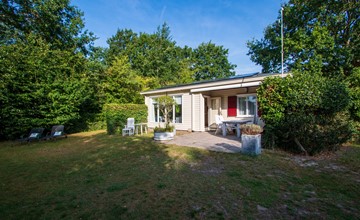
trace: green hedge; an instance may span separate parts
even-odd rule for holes
[[[107,131],[108,135],[119,133],[121,133],[122,129],[126,125],[127,121],[127,118],[133,118],[135,119],[135,123],[142,123],[147,122],[148,109],[146,105],[142,104],[117,104],[111,103],[113,104],[106,104],[104,107],[104,111],[106,119]]]
[[[296,152],[305,152],[311,155],[328,150],[336,150],[342,144],[350,139],[352,132],[352,127],[348,112],[348,108],[350,101],[350,96],[345,84],[333,79],[322,77],[319,73],[297,72],[292,75],[285,78],[273,77],[266,78],[257,91],[259,106],[259,110],[262,118],[265,122],[264,138],[266,146],[275,146]]]

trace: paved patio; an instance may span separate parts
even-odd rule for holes
[[[239,153],[241,150],[241,145],[240,138],[237,138],[236,135],[229,135],[225,137],[220,134],[215,135],[214,132],[192,132],[190,133],[181,134],[175,136],[174,140],[163,142],[166,144],[172,144],[180,146],[184,146],[200,148],[213,151],[232,153]]]

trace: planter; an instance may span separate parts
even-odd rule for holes
[[[245,154],[253,155],[257,155],[261,154],[261,134],[254,135],[250,135],[242,134],[241,136],[242,148],[241,152]]]
[[[154,132],[154,140],[160,141],[173,140],[175,135],[176,135],[176,130],[172,131],[174,132]]]

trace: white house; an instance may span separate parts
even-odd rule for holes
[[[221,114],[226,119],[254,119],[257,115],[256,89],[265,78],[271,76],[281,76],[281,74],[262,74],[256,73],[254,74],[240,75],[225,79],[220,79],[196,82],[187,84],[171,86],[149,91],[145,91],[140,94],[145,95],[145,103],[148,107],[148,125],[151,129],[159,125],[159,121],[163,123],[163,118],[158,108],[156,101],[157,97],[165,95],[172,96],[176,102],[171,113],[171,118],[177,130],[202,131],[208,130],[211,125],[215,123],[215,115]]]

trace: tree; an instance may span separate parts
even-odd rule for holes
[[[351,96],[350,118],[360,129],[359,116],[359,75],[357,70],[360,66],[360,2],[357,0],[327,0],[323,1],[311,0],[307,1],[295,0],[291,0],[283,5],[284,23],[284,49],[285,71],[290,71],[313,72],[314,74],[320,71],[322,75],[330,79],[334,79],[341,82],[346,82]],[[266,28],[263,39],[259,40],[253,40],[248,42],[249,54],[252,61],[262,66],[264,72],[279,72],[281,63],[281,52],[280,23],[277,21]]]
[[[236,65],[229,63],[227,58],[228,54],[228,49],[224,49],[223,46],[217,46],[210,42],[206,43],[203,43],[198,46],[198,48],[194,49],[192,58],[193,63],[194,79],[198,81],[201,80],[205,80],[219,78],[224,78],[235,75],[234,69]]]
[[[102,84],[102,92],[104,95],[106,103],[119,103],[123,104],[128,103],[135,103],[139,104],[143,103],[143,98],[140,94],[144,86],[143,82],[147,82],[142,77],[133,70],[132,70],[130,65],[126,56],[121,56],[115,58],[110,67],[105,71],[105,75],[104,80]]]
[[[11,44],[20,39],[24,41],[30,33],[37,35],[42,38],[45,42],[51,44],[51,49],[76,49],[81,51],[86,54],[88,47],[93,41],[95,38],[92,33],[88,33],[88,31],[83,31],[84,25],[82,18],[83,14],[78,8],[69,4],[70,0],[59,0],[55,1],[49,0],[5,0],[0,3],[0,26],[0,44]]]
[[[107,42],[109,46],[106,55],[106,62],[111,63],[115,58],[119,56],[124,55],[128,56],[129,60],[130,63],[133,64],[133,60],[136,56],[134,49],[136,49],[137,42],[138,38],[138,35],[131,30],[129,29],[120,30],[118,29],[115,35],[111,37],[107,40]]]
[[[86,120],[84,115],[98,110],[98,106],[93,104],[94,96],[94,92],[90,86],[84,70],[86,61],[82,53],[75,53],[68,51],[50,49],[50,45],[36,35],[31,34],[23,41],[16,41],[16,43],[8,45],[4,45],[0,47],[0,77],[2,80],[0,88],[0,134],[1,138],[15,138],[32,127],[50,127],[55,124],[66,124],[68,132],[81,129],[87,123],[79,123],[79,121]]]
[[[157,79],[152,82],[157,82],[157,84],[152,84],[153,88],[174,84],[180,82],[189,82],[192,77],[187,76],[192,72],[187,70],[190,65],[187,58],[189,48],[186,47],[186,52],[180,47],[176,46],[176,42],[172,40],[169,26],[165,23],[161,26],[159,26],[154,34],[141,33],[137,34],[132,31],[127,29],[123,30],[118,30],[115,35],[108,39],[109,48],[106,57],[107,63],[110,63],[119,56],[127,56],[132,69],[138,73],[141,77]],[[183,75],[185,80],[178,80],[183,79]]]
[[[360,2],[356,0],[329,0],[323,1],[311,0],[307,1],[295,0],[291,0],[283,6],[284,19],[284,54],[287,71],[294,69],[302,69],[307,70],[315,65],[321,68],[323,74],[330,76],[337,75],[349,76],[353,68],[360,66],[360,41],[359,37],[360,31]],[[260,40],[252,40],[247,43],[252,61],[262,66],[264,72],[279,72],[281,63],[281,52],[280,23],[277,21],[265,29],[264,38]]]

